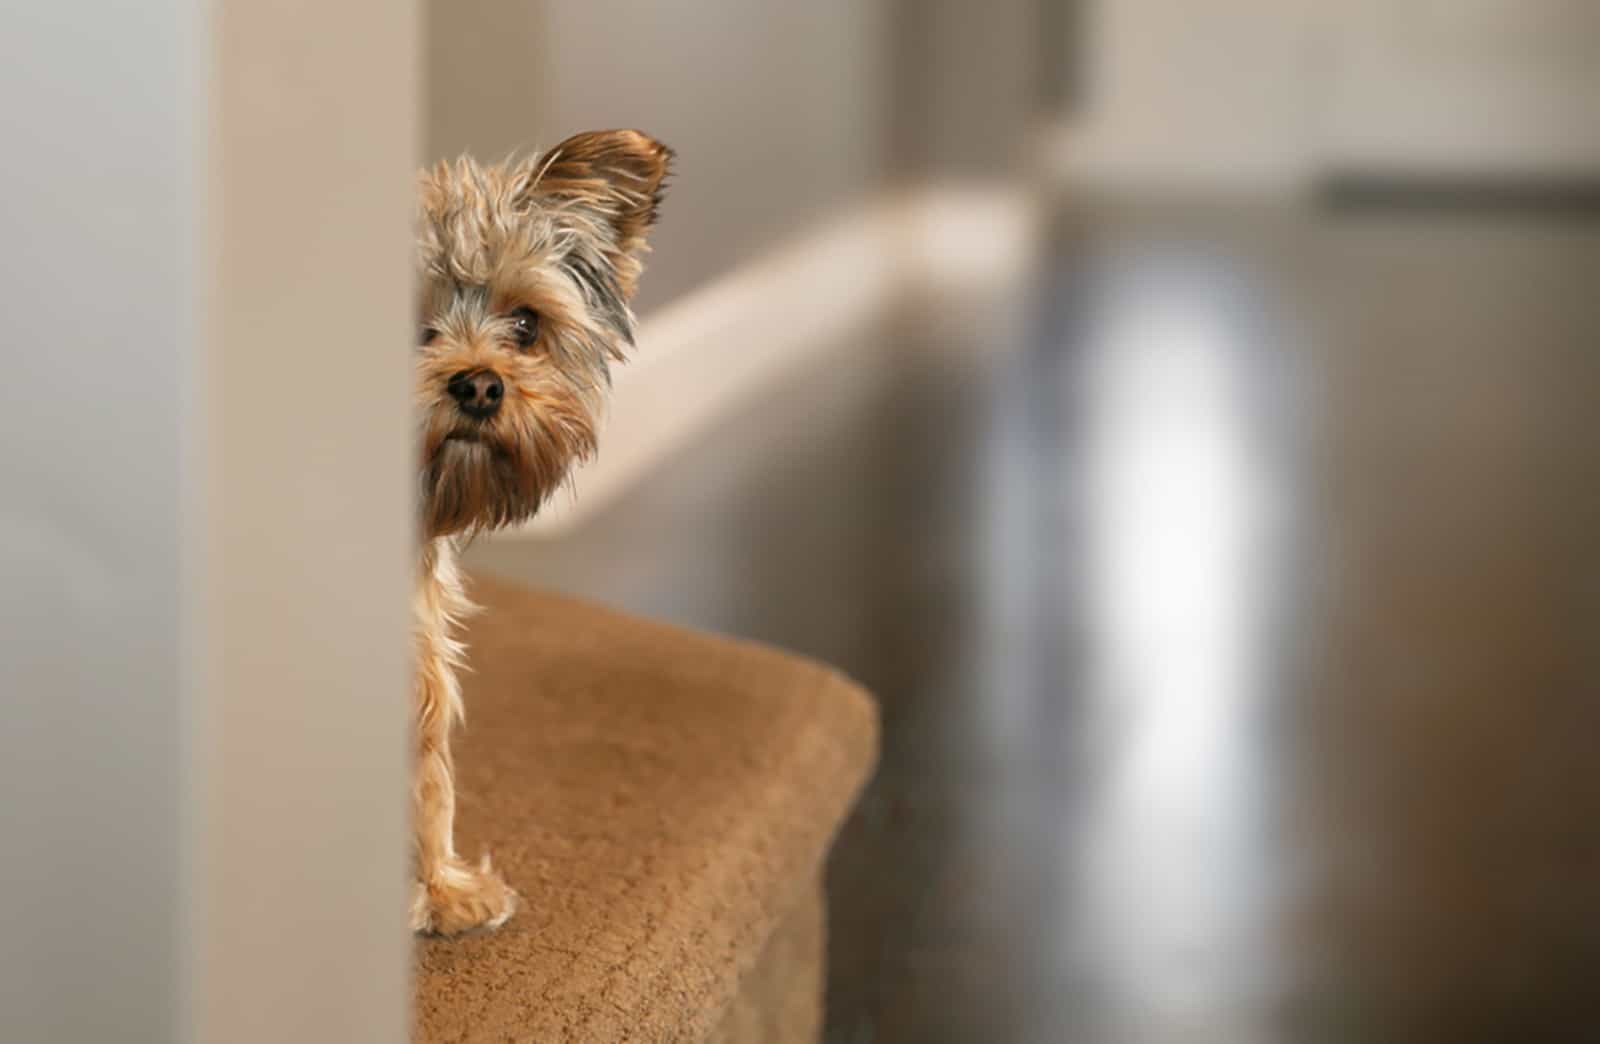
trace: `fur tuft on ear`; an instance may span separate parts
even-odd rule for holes
[[[614,236],[606,251],[624,295],[631,298],[636,284],[642,255],[647,252],[646,232],[656,219],[673,155],[673,150],[638,130],[609,130],[575,134],[539,157],[529,191],[545,199],[559,201],[597,213],[609,226]]]

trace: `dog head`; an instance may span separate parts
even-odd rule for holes
[[[420,299],[416,389],[420,426],[422,529],[428,537],[488,529],[526,520],[577,464],[593,454],[612,361],[620,361],[633,342],[634,318],[629,306],[672,158],[670,149],[634,130],[579,134],[542,154],[486,168],[467,158],[434,167],[421,175],[418,251]]]

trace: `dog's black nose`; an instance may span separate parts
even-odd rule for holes
[[[496,414],[504,395],[504,388],[500,377],[491,371],[479,369],[458,372],[447,381],[447,390],[457,403],[459,410],[475,418],[484,419]]]

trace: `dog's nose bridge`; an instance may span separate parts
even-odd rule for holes
[[[437,346],[443,350],[442,358],[457,370],[476,369],[494,369],[499,354],[496,340],[486,331],[475,330],[467,337],[452,337],[448,342]]]

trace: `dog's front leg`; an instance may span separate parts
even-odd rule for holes
[[[449,615],[442,611],[420,628],[416,682],[415,746],[416,760],[413,785],[414,879],[410,921],[412,930],[450,935],[480,927],[498,927],[514,913],[518,897],[490,865],[487,855],[475,866],[463,861],[454,850],[455,781],[449,734],[460,707],[460,694],[452,662],[456,647],[448,638]],[[424,595],[421,606],[441,603]]]

